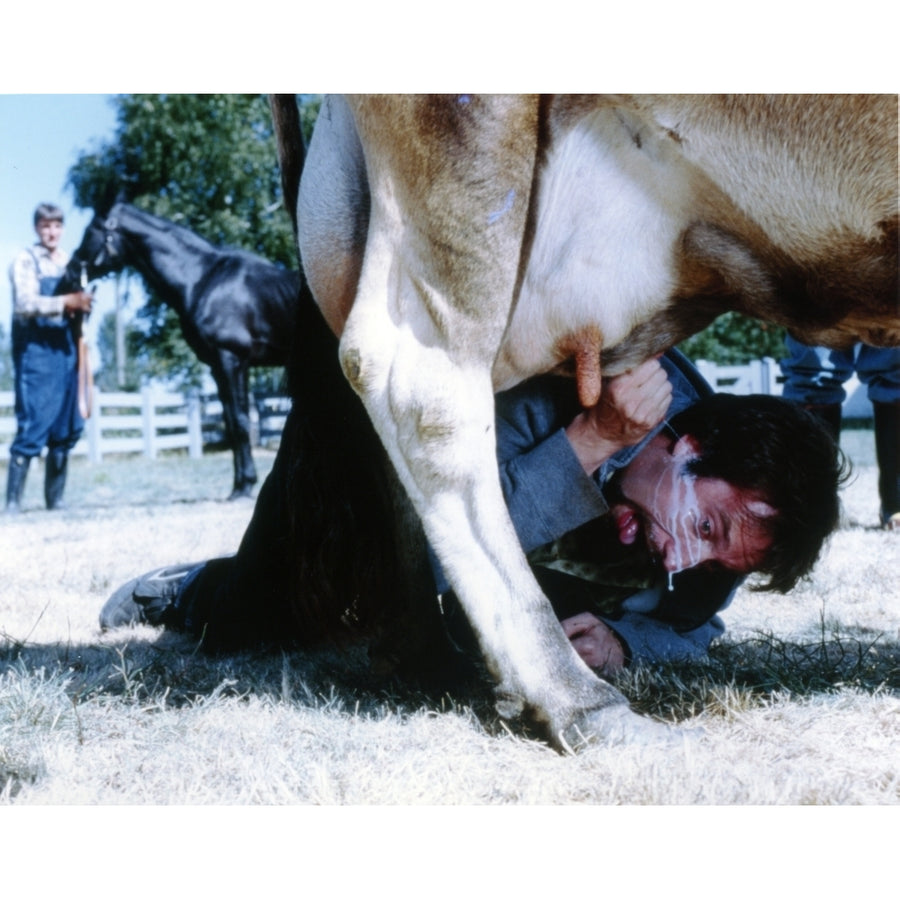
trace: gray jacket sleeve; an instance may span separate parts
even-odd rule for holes
[[[716,615],[695,629],[685,632],[676,631],[670,623],[663,622],[649,614],[627,612],[619,619],[613,620],[600,617],[616,634],[623,643],[628,663],[640,662],[651,663],[702,658],[707,653],[712,640],[724,634],[725,626],[721,619]]]
[[[526,553],[607,512],[608,506],[599,487],[584,471],[563,430],[559,430],[529,451],[500,464],[501,484],[510,514],[523,549]]]
[[[539,378],[497,396],[497,454],[501,487],[521,544],[525,552],[557,539],[565,533],[607,512],[608,506],[597,482],[585,473],[564,431],[579,410],[573,381],[560,378]]]

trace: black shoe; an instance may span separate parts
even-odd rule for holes
[[[12,455],[9,462],[6,503],[6,511],[11,514],[18,514],[21,510],[21,501],[27,474],[31,459],[29,457]]]
[[[164,567],[147,573],[124,584],[111,595],[102,608],[99,618],[101,630],[137,624],[165,625],[181,586],[188,574],[200,564],[193,563]]]
[[[46,508],[50,510],[62,510],[66,508],[62,498],[66,484],[67,472],[67,452],[58,450],[50,450],[47,455],[45,466],[45,480],[44,489]]]

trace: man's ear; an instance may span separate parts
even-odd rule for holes
[[[701,454],[701,446],[698,440],[690,434],[686,434],[678,438],[672,449],[672,456],[678,458],[698,458]]]

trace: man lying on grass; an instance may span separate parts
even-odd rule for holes
[[[578,407],[574,381],[558,375],[540,376],[498,396],[496,424],[501,481],[513,522],[537,577],[578,653],[594,669],[608,675],[630,664],[702,656],[724,627],[717,613],[727,606],[744,576],[755,571],[769,576],[764,588],[785,592],[810,570],[839,518],[837,490],[846,475],[843,457],[823,427],[802,408],[776,397],[714,394],[695,369],[677,350],[605,382],[600,403],[587,411]],[[262,489],[237,555],[200,564],[166,567],[129,582],[112,594],[100,614],[101,628],[146,622],[193,634],[210,650],[231,650],[266,643],[304,645],[325,634],[314,610],[316,591],[304,590],[296,573],[314,557],[328,554],[328,536],[291,537],[313,507],[296,499],[304,464],[291,417],[302,415],[303,397],[294,405],[273,469]],[[470,647],[470,634],[436,560],[423,543],[418,560],[403,547],[394,548],[399,563],[413,569],[427,557],[431,586],[419,589],[419,606],[433,611],[445,644]],[[367,632],[365,576],[362,590],[341,597],[338,626],[326,634]],[[332,577],[344,578],[343,567],[368,571],[370,550],[362,541],[348,541],[339,546]],[[375,595],[381,583],[374,567],[368,584]],[[371,478],[370,494],[381,489]]]

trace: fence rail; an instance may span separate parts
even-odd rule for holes
[[[740,394],[760,393],[781,396],[784,379],[777,360],[767,357],[742,365],[725,366],[701,360],[694,363],[699,371],[717,392]],[[843,403],[843,415],[845,419],[857,419],[865,420],[873,418],[873,408],[868,398],[866,388],[854,373],[844,386],[846,396]]]
[[[138,392],[110,392],[94,391],[92,416],[87,420],[82,438],[73,449],[72,454],[86,456],[93,462],[100,462],[104,456],[112,454],[138,454],[151,459],[166,450],[187,450],[191,458],[201,458],[204,444],[219,442],[225,438],[221,403],[215,394],[182,394],[151,387]],[[255,398],[250,410],[252,443],[257,446],[267,444],[280,436],[290,405],[290,399],[282,396],[262,396]],[[8,459],[10,445],[15,434],[14,395],[12,391],[0,391],[0,459]]]
[[[138,393],[94,391],[93,414],[86,424],[84,436],[72,451],[98,463],[105,455],[117,453],[138,453],[153,459],[161,450],[186,449],[192,458],[201,457],[204,444],[223,441],[224,435],[221,404],[215,394],[182,395],[150,387]],[[696,362],[697,368],[716,391],[740,394],[757,393],[781,395],[783,379],[775,359],[765,358],[741,366],[723,366],[704,361]],[[251,427],[254,445],[265,444],[280,436],[291,402],[286,396],[257,396],[251,407]],[[846,418],[870,419],[873,411],[864,388],[854,374],[845,386],[844,414]],[[14,400],[12,391],[0,392],[0,459],[8,458],[10,445],[15,433]]]

